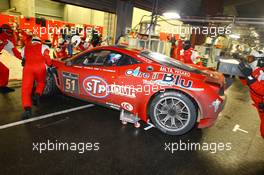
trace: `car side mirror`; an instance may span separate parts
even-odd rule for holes
[[[69,60],[65,62],[65,66],[70,67],[73,65],[72,61]]]

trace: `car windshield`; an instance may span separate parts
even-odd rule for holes
[[[153,52],[146,50],[140,52],[140,55],[145,57],[151,60],[159,63],[160,64],[170,67],[174,67],[187,71],[199,74],[203,72],[198,69],[187,65],[186,65],[181,62],[167,56],[156,52]]]

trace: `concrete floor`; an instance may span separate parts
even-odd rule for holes
[[[201,130],[195,129],[183,136],[178,137],[166,135],[154,128],[144,132],[143,127],[139,129],[135,129],[132,125],[122,126],[119,120],[119,112],[97,106],[72,112],[41,120],[0,130],[0,174],[24,175],[35,174],[120,174],[158,174],[163,175],[170,174],[189,174],[193,175],[200,174],[216,174],[264,175],[264,141],[260,136],[258,126],[259,122],[257,113],[251,105],[251,103],[247,88],[242,85],[237,79],[227,92],[228,100],[225,108],[216,124],[210,128]],[[47,142],[48,140],[55,142],[100,142],[100,147],[99,151],[93,151],[80,154],[76,152],[66,151],[46,151],[41,154],[37,151],[33,151],[33,142]],[[19,121],[21,113],[20,88],[16,86],[16,91],[8,94],[0,94],[0,126],[6,124]],[[187,143],[226,143],[230,142],[232,147],[231,151],[220,151],[214,154],[209,151],[177,151],[173,153],[164,150],[166,142],[179,143],[180,141]],[[33,109],[35,116],[39,116],[87,104],[87,103],[59,95],[53,98],[43,98],[41,106]],[[231,131],[237,123],[243,129],[249,132],[247,133]]]

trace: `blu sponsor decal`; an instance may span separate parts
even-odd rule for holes
[[[95,76],[89,76],[83,80],[83,87],[86,93],[96,98],[104,98],[108,96],[109,94],[109,86],[105,80],[99,77]]]
[[[132,111],[133,109],[133,107],[130,103],[126,102],[122,102],[121,104],[122,108],[128,111]]]
[[[176,76],[172,74],[164,74],[162,80],[156,80],[157,83],[161,85],[169,85],[173,86],[173,85],[186,89],[194,91],[202,91],[205,89],[201,88],[193,88],[193,81],[184,79],[180,76],[182,75],[176,75]]]
[[[129,76],[139,77],[148,78],[150,77],[150,74],[148,73],[144,73],[140,71],[140,67],[138,67],[134,70],[131,69],[126,71],[126,75]]]

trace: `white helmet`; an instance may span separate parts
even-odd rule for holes
[[[72,35],[71,41],[74,45],[76,47],[80,44],[81,40],[80,36],[76,35],[74,35],[73,37]]]
[[[255,50],[254,50],[249,54],[256,58],[263,57],[264,57],[264,54]]]

